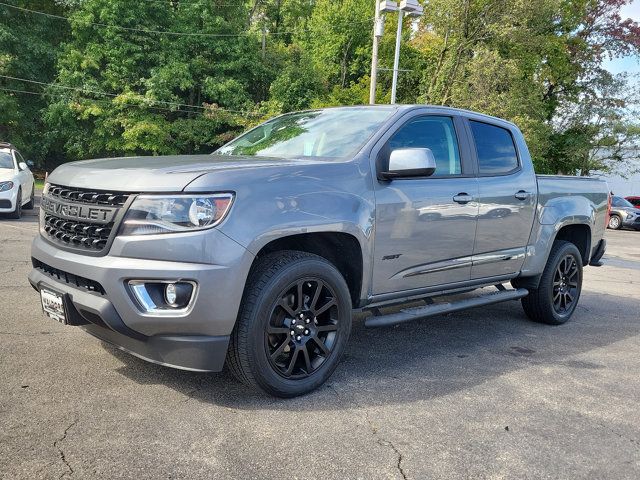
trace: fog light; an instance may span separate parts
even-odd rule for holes
[[[193,304],[196,291],[196,283],[192,281],[169,281],[147,280],[130,280],[128,283],[131,293],[144,313],[156,315],[178,315],[188,313]]]
[[[170,283],[166,285],[165,292],[165,299],[167,303],[168,304],[173,307],[177,306],[176,305],[177,296],[176,285],[172,283]]]

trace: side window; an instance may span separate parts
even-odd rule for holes
[[[475,142],[480,174],[491,175],[497,175],[510,172],[518,167],[518,159],[514,142],[511,133],[506,129],[496,126],[480,122],[470,121],[471,128]]]
[[[440,176],[459,175],[461,171],[461,164],[457,139],[452,118],[436,116],[426,116],[413,119],[399,129],[388,141],[389,150],[404,148],[430,148],[436,160],[436,170],[432,176]]]

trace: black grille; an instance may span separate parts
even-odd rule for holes
[[[114,192],[76,188],[54,185],[50,185],[47,193],[49,196],[63,200],[86,204],[115,206],[116,207],[123,206],[131,194],[123,192]]]
[[[81,222],[64,219],[51,215],[45,215],[43,229],[49,236],[70,246],[81,247],[99,251],[105,248],[111,234],[113,228],[113,224],[104,225]]]
[[[95,281],[63,271],[48,265],[34,258],[32,258],[33,267],[39,270],[57,280],[84,290],[95,292],[104,295],[105,291],[101,284]]]
[[[68,218],[68,215],[58,215],[57,211],[44,210],[41,218],[43,234],[50,239],[68,247],[98,254],[106,248],[112,235],[115,231],[116,226],[114,222],[106,223],[93,223],[89,218]],[[132,194],[127,192],[118,192],[76,188],[50,184],[45,196],[55,201],[64,202],[65,205],[87,205],[82,208],[105,208],[118,209],[124,206]]]
[[[12,206],[11,201],[7,199],[0,199],[0,208],[11,208]]]

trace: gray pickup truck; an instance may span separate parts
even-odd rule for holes
[[[332,374],[348,342],[353,312],[369,313],[364,322],[367,327],[382,327],[452,311],[519,298],[530,319],[550,324],[564,324],[574,312],[581,293],[583,266],[597,264],[604,252],[609,190],[604,182],[588,178],[536,176],[523,136],[513,123],[467,111],[431,106],[367,106],[315,110],[281,115],[251,130],[211,154],[103,159],[63,164],[50,175],[43,194],[40,213],[40,235],[33,241],[30,282],[40,294],[45,314],[67,325],[79,325],[91,334],[141,358],[159,364],[194,371],[220,371],[226,363],[238,379],[278,397],[301,395],[321,385]]]

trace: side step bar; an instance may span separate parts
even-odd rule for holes
[[[529,292],[525,288],[511,289],[505,289],[501,284],[497,292],[462,300],[454,303],[439,303],[418,307],[404,309],[399,312],[385,315],[373,316],[367,318],[364,323],[365,327],[383,327],[395,325],[440,314],[449,313],[476,307],[512,300],[516,300],[525,297]]]

